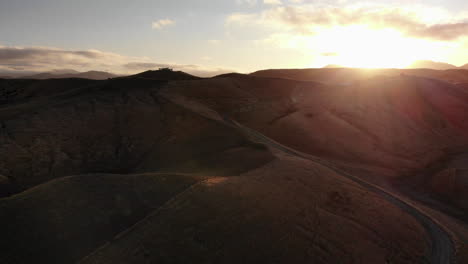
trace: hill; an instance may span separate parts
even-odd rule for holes
[[[197,77],[181,71],[174,71],[171,69],[162,69],[158,70],[151,70],[147,71],[134,75],[133,75],[129,77],[136,78],[142,78],[154,80],[193,80],[202,79],[199,77]]]
[[[334,64],[330,64],[323,67],[324,68],[347,68],[340,65]]]
[[[322,68],[320,69],[281,69],[261,70],[250,74],[254,76],[272,78],[281,78],[305,81],[313,81],[334,85],[338,84],[343,85],[350,85],[360,81],[365,81],[379,77],[397,77],[403,75],[427,78],[434,79],[456,84],[459,83],[468,83],[468,70],[462,69],[443,70],[423,69],[368,69],[346,68]]]
[[[248,75],[230,74],[204,79],[173,71],[151,71],[132,76],[99,81],[78,79],[46,80],[3,80],[0,84],[9,96],[0,106],[0,174],[7,186],[0,201],[1,262],[10,263],[324,263],[442,263],[467,262],[468,249],[464,243],[468,237],[468,198],[465,193],[468,134],[468,92],[460,82],[467,76],[466,71],[393,70],[315,69],[311,70],[267,70]],[[457,85],[442,79],[457,77]]]
[[[74,71],[72,72],[68,72],[64,73],[58,72],[52,72],[40,73],[32,75],[21,76],[22,79],[42,79],[40,80],[49,79],[53,79],[76,78],[90,79],[97,80],[104,80],[110,78],[114,78],[118,76],[110,73],[100,71],[96,71],[78,72]]]
[[[428,60],[419,60],[414,62],[410,65],[404,68],[409,69],[426,69],[439,70],[460,69],[468,69],[468,64],[460,67],[447,63]],[[323,67],[324,68],[348,68],[335,64],[330,64]]]
[[[407,68],[431,69],[438,70],[440,70],[457,69],[458,67],[454,65],[446,63],[441,62],[437,62],[426,60],[422,60],[420,61],[416,61]]]

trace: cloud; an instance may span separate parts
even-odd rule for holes
[[[285,30],[294,30],[302,34],[313,35],[318,28],[338,26],[359,25],[364,25],[369,27],[378,29],[389,28],[397,30],[403,34],[410,37],[429,39],[440,41],[452,41],[464,36],[468,36],[468,22],[467,18],[454,22],[452,17],[446,17],[445,20],[438,23],[433,23],[426,21],[422,15],[426,10],[407,9],[389,6],[369,6],[371,5],[338,7],[307,5],[291,5],[287,6],[276,7],[257,13],[238,13],[230,15],[226,20],[228,24],[249,25],[258,25],[269,26],[274,25]],[[433,9],[429,15],[434,14]]]
[[[63,68],[78,68],[78,69],[90,67],[90,66],[102,68],[110,67],[123,62],[128,58],[117,54],[99,51],[97,50],[81,50],[75,51],[43,47],[30,47],[26,48],[22,47],[10,47],[0,46],[0,65],[2,68],[36,70],[51,70],[58,67]]]
[[[256,14],[236,13],[229,15],[226,19],[226,23],[229,24],[248,25],[256,24],[257,23],[261,21],[257,20],[256,22],[256,19],[263,19],[260,15]]]
[[[236,0],[236,2],[239,6],[240,5],[246,4],[250,6],[255,6],[257,4],[257,0]]]
[[[168,67],[183,71],[200,76],[211,76],[234,71],[228,69],[208,67],[197,65],[187,65],[171,63],[155,63],[151,58],[123,56],[119,54],[94,50],[68,50],[46,47],[14,47],[0,46],[0,73],[12,73],[16,74],[36,72],[48,72],[60,69],[71,69],[79,71],[99,70],[103,71],[107,71],[119,74],[131,74],[147,70]]]
[[[123,65],[124,67],[133,71],[150,70],[162,68],[170,68],[170,65],[168,64],[159,63],[143,62],[131,62]]]
[[[152,28],[155,29],[159,30],[163,28],[168,26],[173,25],[176,23],[174,20],[168,19],[159,19],[161,20],[154,21],[152,24]]]
[[[217,45],[221,43],[221,40],[215,39],[211,39],[207,41],[209,42],[207,43],[209,43],[213,45]]]
[[[39,58],[43,57],[52,58],[58,58],[65,54],[76,58],[83,57],[81,58],[94,59],[98,58],[103,55],[98,52],[90,50],[91,51],[67,51],[56,49],[36,48],[32,48],[24,49],[26,48],[6,47],[0,47],[0,60],[4,61],[21,62],[25,59],[32,57]]]
[[[322,56],[327,57],[331,57],[338,56],[338,53],[334,52],[325,52],[321,53]]]
[[[267,5],[282,5],[282,4],[281,0],[263,0],[263,3]]]
[[[461,23],[443,24],[438,24],[431,26],[423,28],[414,32],[415,36],[425,37],[430,38],[441,40],[453,40],[463,36],[468,36],[468,22]]]

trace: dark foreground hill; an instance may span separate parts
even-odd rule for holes
[[[468,137],[468,91],[461,85],[409,75],[369,76],[362,72],[353,72],[351,76],[360,76],[359,81],[340,84],[345,79],[341,69],[324,69],[324,72],[309,72],[305,82],[303,71],[267,72],[269,77],[232,74],[209,79],[202,79],[176,72],[166,73],[150,72],[130,77],[99,81],[74,79],[52,80],[4,80],[0,82],[3,99],[0,109],[0,188],[3,197],[0,201],[1,263],[444,263],[467,262],[468,220],[468,197],[464,191],[468,185],[466,169]]]

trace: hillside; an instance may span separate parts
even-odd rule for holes
[[[441,62],[437,62],[426,60],[420,60],[422,61],[417,61],[410,65],[408,68],[421,69],[428,69],[441,70],[456,69],[459,68],[454,65],[446,63]]]
[[[130,76],[130,77],[135,78],[142,78],[156,80],[195,80],[200,79],[200,78],[181,71],[174,71],[170,69],[164,69],[162,70],[151,70]]]
[[[0,88],[3,93],[0,109],[0,193],[0,230],[3,235],[0,263],[358,263],[461,263],[468,261],[468,205],[466,168],[468,140],[468,91],[462,83],[468,83],[468,71],[330,69],[266,70],[247,75],[228,74],[206,79],[171,71],[150,71],[132,76],[99,81],[78,79],[46,80],[1,80]]]

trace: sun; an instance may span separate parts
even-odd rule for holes
[[[327,64],[335,64],[346,67],[361,68],[404,68],[408,66],[413,62],[428,57],[428,54],[434,54],[431,43],[424,43],[424,40],[416,39],[412,39],[404,36],[399,32],[393,29],[375,29],[365,26],[349,26],[345,27],[340,27],[324,30],[317,35],[316,40],[323,43],[323,50],[333,51],[334,56],[328,59]]]

